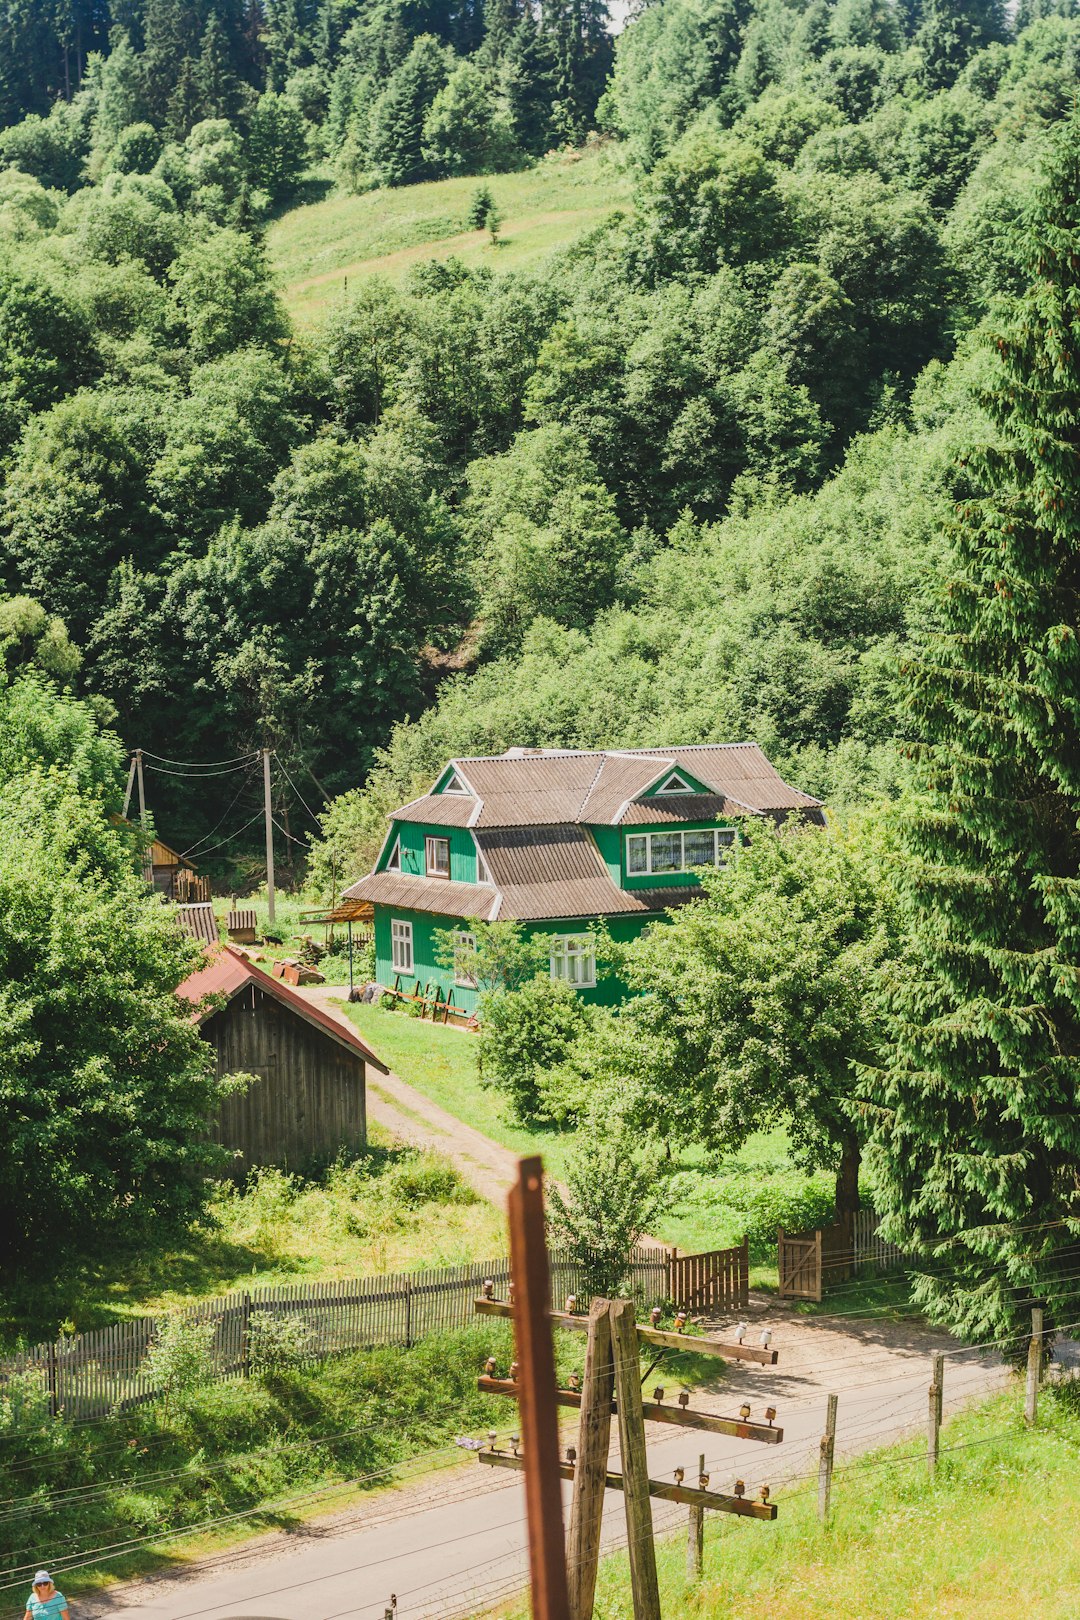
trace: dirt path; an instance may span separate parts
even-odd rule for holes
[[[434,1150],[452,1161],[465,1181],[479,1194],[500,1208],[505,1206],[506,1195],[516,1176],[517,1155],[446,1111],[393,1073],[383,1076],[371,1070],[367,1083],[367,1115],[399,1139],[417,1147]],[[338,986],[310,986],[299,991],[355,1034],[356,1029],[343,1010],[343,989]]]
[[[397,1620],[449,1620],[479,1612],[501,1595],[522,1588],[526,1564],[521,1477],[469,1461],[405,1483],[341,1514],[259,1538],[159,1580],[116,1588],[105,1596],[79,1597],[74,1577],[64,1587],[78,1599],[80,1615],[168,1620],[382,1620],[392,1592],[398,1594]],[[947,1336],[904,1323],[801,1317],[760,1300],[750,1311],[753,1331],[768,1320],[781,1363],[772,1369],[729,1364],[712,1386],[694,1391],[691,1404],[700,1410],[733,1415],[744,1398],[758,1418],[767,1404],[776,1404],[785,1439],[777,1448],[648,1425],[650,1474],[669,1478],[677,1465],[692,1471],[703,1448],[714,1488],[725,1492],[738,1475],[752,1494],[766,1481],[783,1509],[784,1498],[812,1487],[827,1394],[838,1393],[837,1459],[910,1435],[912,1455],[920,1455],[933,1350],[947,1351],[944,1402],[947,1412],[1007,1385],[1012,1375],[986,1353],[958,1350]],[[604,1525],[605,1545],[617,1547],[625,1536],[620,1497],[608,1494]],[[656,1502],[653,1520],[658,1531],[685,1526],[685,1509]],[[739,1533],[768,1534],[768,1527],[741,1527]],[[506,1415],[493,1412],[492,1422],[506,1423]]]

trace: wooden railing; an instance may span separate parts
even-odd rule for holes
[[[301,1318],[308,1333],[303,1359],[314,1362],[340,1352],[382,1345],[408,1346],[431,1334],[463,1328],[473,1322],[473,1303],[485,1280],[493,1280],[497,1294],[506,1294],[510,1280],[510,1261],[504,1257],[447,1268],[326,1283],[309,1283],[233,1292],[174,1314],[184,1322],[213,1324],[206,1353],[205,1381],[245,1377],[250,1370],[248,1352],[251,1320],[258,1314]],[[81,1419],[96,1418],[146,1402],[163,1393],[146,1358],[161,1325],[161,1318],[145,1317],[31,1348],[0,1362],[0,1391],[14,1379],[27,1379],[48,1391],[50,1411]],[[647,1306],[665,1301],[694,1310],[724,1312],[740,1309],[746,1305],[746,1244],[737,1249],[683,1257],[660,1247],[633,1250],[627,1287]],[[552,1306],[562,1306],[568,1294],[582,1295],[582,1267],[564,1250],[550,1254]]]

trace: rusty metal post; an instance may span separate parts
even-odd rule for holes
[[[523,1444],[532,1610],[533,1620],[570,1620],[564,1541],[554,1355],[550,1320],[550,1286],[544,1212],[542,1159],[538,1156],[519,1160],[518,1179],[509,1193],[508,1205],[514,1292],[513,1317],[519,1367],[521,1436]]]

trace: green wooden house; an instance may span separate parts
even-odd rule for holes
[[[700,894],[699,869],[723,863],[736,837],[736,826],[747,814],[781,819],[796,811],[820,822],[821,802],[787,785],[755,743],[602,751],[511,748],[504,755],[450,760],[428,793],[395,811],[374,871],[345,891],[346,898],[373,904],[377,979],[386,988],[438,990],[466,1012],[475,1008],[477,989],[438,962],[434,933],[452,929],[467,943],[469,920],[515,919],[550,938],[550,972],[576,986],[588,1000],[612,1003],[625,993],[616,980],[597,976],[591,925],[603,919],[615,940],[630,940],[669,909]]]

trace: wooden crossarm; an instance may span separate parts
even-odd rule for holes
[[[770,1349],[760,1349],[740,1344],[733,1344],[709,1337],[689,1335],[639,1325],[636,1329],[639,1341],[659,1348],[715,1355],[731,1360],[738,1360],[765,1365],[777,1365],[778,1351]],[[513,1307],[509,1302],[481,1297],[474,1301],[476,1314],[508,1318],[512,1317]],[[554,1325],[587,1332],[589,1318],[552,1310],[549,1315]]]
[[[728,1496],[696,1488],[649,1479],[648,1486],[650,1496],[680,1504],[762,1520],[776,1520],[778,1507],[772,1502],[765,1503],[741,1497]],[[522,1471],[525,1465],[522,1455],[492,1451],[482,1451],[477,1454],[479,1462],[488,1466],[512,1469]],[[623,1491],[623,1475],[608,1471],[605,1482],[608,1489]],[[559,1471],[562,1478],[572,1480],[574,1476],[574,1469],[568,1462],[560,1462]]]
[[[668,1404],[645,1400],[643,1406],[645,1420],[712,1432],[747,1440],[771,1444],[782,1443],[784,1430],[779,1427],[693,1411]],[[478,1391],[518,1398],[518,1385],[515,1381],[481,1376],[477,1382]],[[580,1410],[582,1399],[581,1392],[567,1389],[557,1389],[555,1398],[558,1405]],[[611,1412],[617,1414],[617,1401],[611,1400]]]

